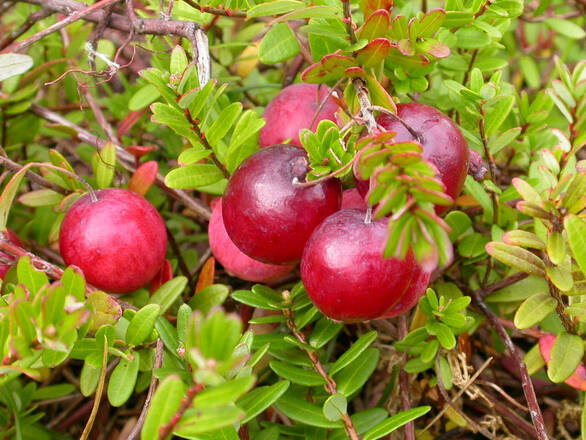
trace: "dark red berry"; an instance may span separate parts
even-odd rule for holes
[[[240,251],[227,234],[222,216],[222,205],[221,200],[217,199],[212,202],[212,215],[208,227],[208,232],[210,247],[215,258],[223,267],[230,274],[244,280],[264,283],[281,277],[294,269],[295,266],[287,265],[277,265],[267,264],[251,258]]]
[[[309,296],[320,311],[332,319],[347,322],[353,322],[377,318],[393,307],[402,297],[411,281],[416,264],[413,256],[410,252],[404,260],[382,257],[388,234],[386,219],[365,223],[365,211],[356,209],[338,211],[322,222],[315,230],[308,241],[301,260],[301,277]]]
[[[131,292],[148,284],[157,274],[165,260],[167,241],[165,225],[159,213],[144,197],[124,189],[111,188],[95,191],[98,201],[92,201],[88,193],[72,205],[65,217],[61,226],[60,239],[60,250],[66,264],[77,266],[82,270],[87,281],[100,289],[115,293],[124,293]]]
[[[315,84],[298,83],[289,86],[280,91],[267,106],[263,115],[266,120],[266,125],[260,130],[259,144],[261,148],[279,144],[288,140],[291,145],[302,146],[299,137],[299,130],[306,128],[314,131],[321,120],[328,120],[335,121],[335,113],[339,108],[333,99],[329,96],[316,118],[316,113],[322,101],[331,93],[328,87]]]
[[[360,194],[357,188],[351,188],[343,191],[342,198],[342,202],[341,209],[361,209],[366,210],[368,206],[364,200],[364,196]]]
[[[412,281],[401,299],[386,312],[380,318],[389,318],[398,316],[410,310],[418,303],[420,298],[427,290],[431,276],[431,272],[426,271],[416,263]]]
[[[339,181],[332,179],[310,186],[300,186],[294,182],[303,182],[308,171],[308,157],[303,149],[289,145],[279,145],[260,150],[245,160],[231,177],[222,200],[224,225],[229,236],[239,249],[252,258],[271,264],[292,264],[300,260],[305,244],[314,228],[325,218],[340,208],[342,191]]]
[[[460,194],[468,171],[469,153],[466,141],[459,129],[451,119],[435,108],[427,105],[416,103],[409,103],[397,105],[397,115],[416,132],[423,147],[423,157],[431,163],[438,169],[440,178],[446,187],[446,193],[454,199]],[[377,118],[377,122],[385,129],[396,132],[395,141],[415,140],[413,134],[397,119],[389,115],[383,114]],[[449,207],[443,206],[435,206],[438,214],[446,211]]]
[[[7,229],[5,233],[6,236],[11,243],[16,245],[22,248],[23,245],[20,239],[13,230]],[[12,266],[12,264],[0,264],[0,279],[4,280],[5,275]],[[0,256],[4,259],[7,259],[16,262],[15,258],[3,252],[0,252]]]

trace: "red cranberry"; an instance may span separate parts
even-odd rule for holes
[[[98,201],[92,201],[88,193],[72,205],[62,223],[60,235],[60,250],[66,264],[78,266],[83,272],[87,281],[97,287],[113,293],[127,293],[147,285],[157,274],[165,260],[167,241],[165,225],[158,211],[142,196],[124,189],[112,188],[95,191]]]
[[[401,299],[386,312],[381,318],[389,318],[398,316],[408,311],[416,305],[421,297],[427,290],[431,276],[431,272],[426,271],[416,263],[412,281]]]
[[[275,264],[291,264],[300,260],[305,244],[314,228],[326,217],[339,209],[341,202],[341,184],[333,178],[311,186],[298,186],[295,181],[304,181],[308,168],[308,157],[303,149],[288,145],[279,145],[260,150],[245,160],[231,177],[222,200],[224,222],[228,235],[240,250],[250,257],[266,263]]]
[[[469,153],[465,139],[457,126],[451,119],[435,108],[427,105],[416,103],[398,104],[397,109],[398,116],[417,133],[423,148],[423,157],[438,168],[440,178],[446,187],[446,193],[455,199],[461,191],[468,171]],[[383,114],[377,117],[377,121],[384,129],[398,133],[393,140],[400,141],[415,140],[414,136],[401,122],[389,115]],[[435,206],[438,214],[445,212],[449,208],[445,206]]]
[[[244,280],[264,283],[279,278],[294,269],[294,266],[266,264],[251,258],[246,255],[239,250],[227,234],[222,217],[222,205],[221,200],[217,199],[212,202],[212,215],[208,227],[209,242],[213,254],[216,259],[226,270],[230,274]]]
[[[365,214],[363,210],[350,209],[340,211],[330,216],[317,227],[308,241],[301,260],[301,277],[309,296],[320,311],[332,319],[347,322],[352,322],[377,318],[399,301],[405,292],[411,280],[416,264],[413,256],[410,252],[404,260],[383,258],[383,252],[388,234],[386,219],[365,223]]]
[[[327,100],[312,124],[317,110],[330,91],[328,87],[315,84],[298,83],[288,86],[276,95],[266,108],[263,116],[266,120],[266,125],[260,130],[259,144],[261,148],[282,143],[290,139],[289,143],[300,147],[299,133],[301,129],[308,128],[314,131],[321,120],[328,120],[335,121],[335,113],[339,108],[331,96]]]
[[[351,188],[343,191],[342,198],[342,202],[341,209],[354,209],[352,208],[366,210],[368,206],[367,205],[364,199],[364,196],[360,194],[357,188]]]
[[[23,245],[21,241],[14,231],[7,229],[5,233],[6,236],[11,243],[16,245],[22,247]],[[0,279],[4,280],[5,275],[12,266],[12,264],[0,264]],[[0,252],[0,256],[4,259],[8,259],[15,262],[16,260],[15,258],[3,252]]]

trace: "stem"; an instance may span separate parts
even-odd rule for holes
[[[346,29],[350,39],[351,43],[354,44],[357,42],[357,38],[355,34],[354,30],[352,26],[352,20],[350,8],[351,7],[350,0],[342,0],[344,12],[344,20],[346,24]]]
[[[72,23],[111,5],[119,2],[121,0],[100,0],[100,1],[75,12],[54,24],[33,35],[20,43],[11,45],[3,50],[4,53],[21,51],[29,47],[34,43],[51,34],[62,29]]]
[[[87,440],[90,434],[99,409],[104,387],[107,368],[108,348],[108,339],[106,335],[104,337],[104,343],[102,361],[102,365],[98,385],[96,391],[94,403],[90,416],[88,420],[80,437],[80,440]]]
[[[508,277],[500,280],[480,290],[476,293],[482,298],[484,298],[488,295],[496,291],[516,283],[517,282],[528,277],[529,275],[523,272],[519,272]]]
[[[325,381],[325,389],[330,395],[337,394],[337,385],[333,378],[329,377],[320,361],[318,356],[314,351],[304,350],[308,356],[315,369]],[[287,319],[287,326],[298,341],[306,345],[308,344],[306,337],[298,330],[295,324],[293,311],[289,308],[281,311]],[[351,440],[361,440],[349,415],[347,413],[342,415],[342,418],[346,432]],[[290,302],[290,294],[287,290],[282,293],[284,299],[288,302]]]
[[[32,182],[49,189],[64,195],[68,195],[69,191],[37,174],[30,170],[26,170],[26,175]],[[7,157],[0,156],[0,162],[9,170],[16,172],[20,171],[23,167],[23,166],[13,161]]]
[[[247,18],[247,13],[243,11],[234,11],[227,9],[216,8],[208,6],[202,6],[192,0],[182,0],[186,3],[192,7],[201,11],[202,12],[213,14],[213,15],[224,16],[235,18]]]
[[[204,388],[202,384],[196,384],[188,390],[186,395],[181,402],[180,406],[176,413],[173,416],[169,423],[160,427],[159,430],[159,440],[165,440],[172,432],[174,428],[177,424],[185,412],[191,405],[194,397],[199,392]]]
[[[385,114],[395,119],[400,122],[419,143],[423,143],[422,135],[417,131],[405,121],[396,114],[385,108],[380,106],[371,106],[371,109]]]
[[[498,318],[484,302],[480,295],[476,292],[470,292],[473,299],[491,323],[497,332],[507,348],[521,375],[522,387],[528,406],[530,410],[529,412],[539,440],[547,440],[549,439],[533,385],[525,364],[521,358],[516,348],[506,330]]]
[[[212,152],[210,156],[211,159],[219,170],[220,170],[226,179],[230,179],[230,175],[224,165],[219,161],[215,155],[213,148],[207,139],[205,135],[201,130],[197,121],[193,119],[188,109],[185,109],[185,114],[188,120],[191,124],[193,129],[201,140],[204,147]]]
[[[354,87],[357,94],[361,110],[361,116],[365,119],[368,132],[370,134],[374,133],[377,127],[377,124],[371,109],[372,107],[368,94],[368,89],[364,80],[360,78],[354,78],[352,81]]]

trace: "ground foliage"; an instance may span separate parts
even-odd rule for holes
[[[24,240],[24,249],[0,239],[3,262],[20,257],[5,277],[0,304],[0,439],[126,438],[163,439],[171,435],[191,439],[564,438],[586,438],[584,338],[586,313],[586,163],[583,148],[586,138],[585,3],[581,0],[448,0],[444,1],[341,0],[214,0],[204,4],[193,0],[0,1],[0,115],[1,163],[0,231],[10,227]],[[210,257],[206,233],[211,197],[222,194],[231,173],[257,148],[263,108],[282,87],[295,81],[332,85],[341,106],[340,125],[322,121],[315,134],[305,130],[301,138],[311,160],[311,180],[334,174],[351,186],[351,168],[377,184],[369,200],[377,216],[392,215],[387,255],[402,255],[410,244],[419,260],[441,265],[428,291],[414,310],[398,318],[346,325],[328,320],[311,304],[296,274],[269,286],[248,283],[229,276]],[[68,207],[87,189],[74,175],[82,176],[94,189],[121,185],[146,196],[164,216],[170,240],[167,264],[150,287],[120,298],[93,289],[74,268],[61,269],[57,246],[59,226]],[[450,203],[413,141],[389,148],[376,129],[375,114],[396,112],[396,102],[427,102],[456,120],[470,147],[481,154],[486,174],[467,178],[464,191],[442,222],[433,213],[433,205]],[[407,184],[388,178],[399,174],[415,176]],[[355,156],[363,146],[376,154]]]

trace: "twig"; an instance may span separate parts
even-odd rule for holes
[[[163,440],[167,438],[171,433],[185,412],[191,405],[195,395],[199,392],[204,388],[202,384],[196,384],[187,390],[186,396],[182,400],[179,408],[170,421],[165,425],[159,428],[159,440]]]
[[[354,78],[352,81],[357,95],[361,110],[361,117],[365,120],[367,129],[370,134],[374,133],[377,128],[377,124],[373,113],[371,109],[372,107],[368,94],[368,89],[366,85],[365,81],[360,78]]]
[[[403,125],[409,132],[418,142],[422,143],[423,141],[421,134],[418,132],[410,125],[396,114],[383,107],[379,106],[370,106],[371,110],[375,111],[379,111],[395,119]]]
[[[0,42],[0,50],[4,49],[11,44],[19,37],[29,30],[33,25],[47,17],[53,13],[47,9],[42,9],[28,16],[25,22],[17,29],[13,31],[5,38]]]
[[[19,43],[11,45],[4,49],[3,52],[18,52],[23,50],[50,34],[56,32],[72,23],[111,5],[121,1],[119,0],[100,0],[100,1],[75,12],[54,24],[33,35],[25,40]]]
[[[192,276],[186,264],[178,244],[173,233],[169,229],[166,225],[168,240],[170,245],[173,252],[177,258],[179,267],[181,271],[188,279],[188,284],[191,286],[193,282]]]
[[[346,25],[346,29],[348,34],[350,38],[351,43],[354,44],[357,42],[357,38],[355,34],[354,30],[352,26],[352,20],[350,8],[351,7],[350,0],[342,0],[344,12],[344,21]]]
[[[227,9],[216,8],[208,6],[202,6],[192,0],[182,0],[186,3],[192,7],[201,11],[205,13],[209,13],[213,15],[224,16],[235,18],[247,18],[247,13],[243,11],[234,11]]]
[[[472,298],[491,323],[497,332],[507,348],[521,375],[522,387],[529,409],[530,415],[537,432],[537,438],[540,440],[547,440],[549,439],[542,415],[533,386],[532,382],[525,365],[506,330],[496,315],[491,311],[477,292],[472,292]]]
[[[143,408],[137,422],[128,436],[126,440],[133,440],[139,438],[140,432],[144,423],[153,396],[157,385],[158,381],[157,377],[153,374]],[[163,359],[164,347],[162,340],[158,339],[157,341],[155,361],[153,367],[153,371],[161,367]]]
[[[96,390],[94,404],[88,420],[80,437],[80,440],[86,440],[89,436],[99,409],[104,387],[107,368],[108,348],[108,339],[106,335],[104,335],[104,341],[102,361],[102,365],[98,385]]]
[[[403,412],[411,409],[411,404],[409,396],[409,376],[404,368],[400,368],[399,375],[400,395]],[[398,326],[399,334],[399,338],[402,339],[407,335],[408,329],[407,316],[403,313],[399,318]],[[405,425],[404,438],[406,440],[416,440],[414,422],[411,421]],[[407,361],[409,355],[405,354],[403,356],[403,362]]]
[[[477,292],[480,297],[484,299],[485,297],[494,292],[511,285],[515,283],[528,277],[528,273],[520,272],[507,277],[500,280],[482,289]]]
[[[329,377],[320,361],[318,356],[314,351],[308,350],[304,350],[309,358],[315,369],[325,382],[325,388],[328,393],[332,395],[337,394],[337,385],[333,378]],[[298,330],[294,321],[293,311],[289,308],[282,311],[283,315],[287,318],[287,326],[296,339],[303,344],[307,345],[308,342],[305,336]],[[360,440],[360,438],[349,415],[347,414],[342,414],[342,418],[346,432],[351,440]],[[290,302],[290,293],[285,290],[282,294],[285,301]]]
[[[37,174],[32,171],[28,170],[25,175],[33,182],[41,186],[52,190],[61,194],[65,195],[69,194],[69,191],[52,182]],[[13,172],[17,172],[21,170],[23,166],[9,159],[8,157],[0,156],[0,163]]]
[[[73,129],[76,133],[78,139],[99,148],[101,148],[107,142],[58,114],[38,105],[34,104],[31,107],[31,111],[41,117],[47,120],[67,127]],[[161,174],[157,174],[156,180],[156,184],[162,189],[185,206],[208,221],[211,216],[210,210],[201,200],[193,198],[183,191],[169,188],[165,185],[164,178]],[[117,145],[117,154],[120,164],[127,170],[133,174],[136,170],[134,163],[134,157],[119,145]]]

